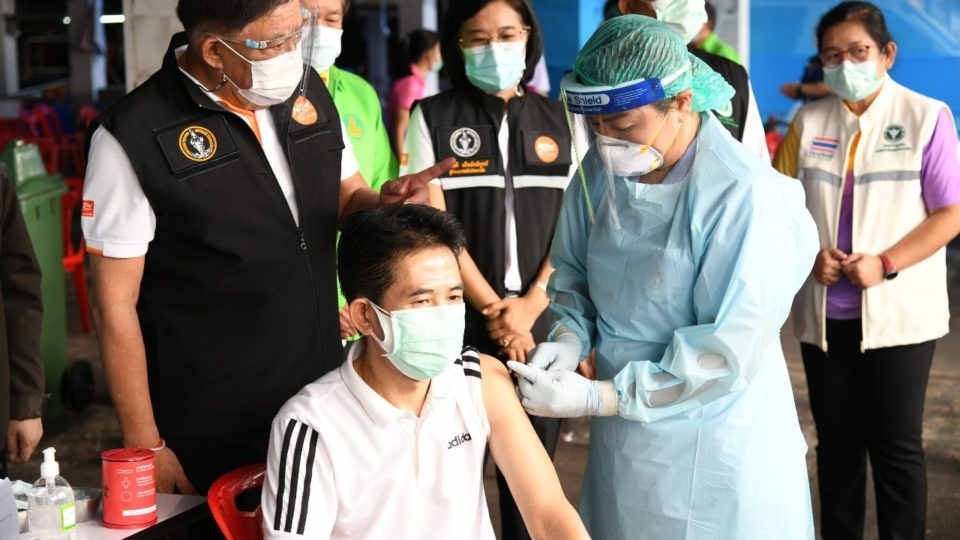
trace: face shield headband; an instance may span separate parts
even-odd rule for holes
[[[589,115],[613,114],[635,109],[666,98],[664,88],[678,78],[691,67],[688,62],[683,68],[663,79],[653,78],[640,79],[613,86],[590,86],[580,83],[575,73],[571,72],[564,76],[561,82],[567,108],[571,113]]]

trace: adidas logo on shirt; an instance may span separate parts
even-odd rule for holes
[[[455,436],[448,444],[448,450],[458,446],[472,440],[470,433],[463,433],[465,434]]]

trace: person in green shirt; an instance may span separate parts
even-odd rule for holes
[[[743,63],[733,46],[721,40],[715,31],[716,13],[715,7],[709,2],[705,2],[705,6],[708,18],[708,20],[693,41],[693,45],[697,48],[709,53],[717,55],[742,65]]]
[[[323,79],[341,117],[343,128],[349,139],[362,176],[371,188],[378,191],[383,184],[398,176],[398,162],[392,150],[387,129],[383,121],[380,100],[374,88],[360,76],[338,68],[333,64],[341,51],[344,17],[349,8],[349,0],[310,0],[303,3],[317,16],[317,25],[314,29],[310,63]],[[346,303],[338,284],[341,338],[346,339],[356,335],[357,331],[344,308]]]

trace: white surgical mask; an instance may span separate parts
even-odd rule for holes
[[[705,0],[656,0],[653,4],[658,20],[668,25],[678,33],[685,44],[689,44],[697,35],[708,19],[705,7]]]
[[[656,170],[662,166],[664,161],[664,155],[651,144],[655,142],[667,121],[666,115],[654,135],[650,144],[641,144],[605,136],[597,133],[599,151],[602,159],[612,175],[618,177],[635,178],[643,176]],[[673,145],[682,125],[682,121],[677,126],[670,144],[665,151],[666,153]]]
[[[319,72],[324,72],[334,65],[335,61],[340,56],[343,30],[320,25],[314,27],[312,34],[312,48],[310,56],[310,63],[313,68]]]
[[[493,42],[487,45],[467,48],[463,49],[466,76],[473,85],[487,93],[496,93],[518,85],[526,69],[526,41],[516,42]]]
[[[374,332],[371,336],[385,352],[384,356],[404,375],[415,380],[424,380],[431,379],[439,375],[458,359],[462,351],[465,326],[465,303],[452,304],[433,307],[396,310],[389,313],[371,302],[385,337],[381,341]]]
[[[239,95],[254,105],[261,107],[269,107],[283,102],[290,98],[299,86],[302,78],[304,69],[301,45],[297,44],[296,48],[270,59],[261,61],[252,61],[246,58],[221,39],[217,38],[221,43],[251,66],[252,85],[246,89],[241,88],[224,73],[226,80],[236,87]]]
[[[858,64],[845,59],[840,65],[831,67],[824,67],[824,83],[841,98],[849,102],[857,102],[865,99],[875,92],[881,85],[882,81],[877,72],[877,60],[866,61]]]

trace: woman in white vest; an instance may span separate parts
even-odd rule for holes
[[[866,453],[871,457],[881,538],[924,538],[927,484],[922,438],[924,398],[936,340],[949,332],[949,319],[944,246],[960,232],[960,167],[955,123],[946,104],[903,88],[888,75],[898,52],[879,9],[868,2],[843,2],[824,15],[816,30],[826,84],[837,94],[804,106],[796,116],[774,165],[782,172],[802,180],[810,211],[818,225],[821,249],[812,273],[796,298],[793,314],[801,346],[819,442],[817,449],[822,535],[826,538],[862,538],[864,528]]]

